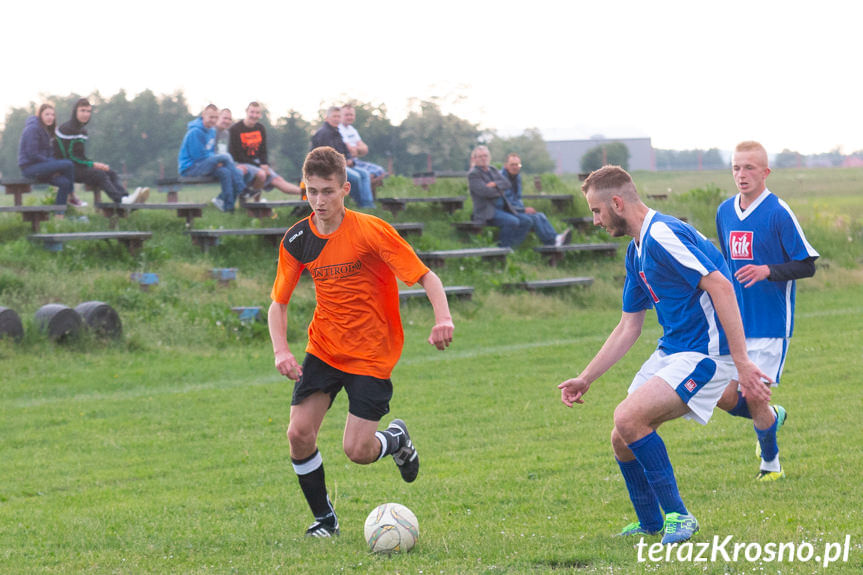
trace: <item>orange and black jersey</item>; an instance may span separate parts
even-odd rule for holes
[[[410,246],[391,225],[373,216],[346,210],[345,218],[337,230],[326,236],[317,231],[310,216],[290,227],[281,243],[277,275],[271,294],[272,301],[287,305],[303,270],[307,268],[314,282],[317,303],[309,329],[309,342],[306,350],[335,368],[350,373],[388,379],[401,353],[404,339],[400,316],[397,278],[409,285],[414,284],[429,271]]]

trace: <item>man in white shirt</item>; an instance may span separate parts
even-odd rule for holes
[[[356,114],[352,104],[349,103],[342,106],[342,120],[338,127],[340,133],[354,160],[354,166],[369,172],[372,177],[372,183],[378,182],[388,175],[386,169],[379,165],[358,159],[368,154],[368,147],[362,140],[358,132],[353,124],[356,118]]]

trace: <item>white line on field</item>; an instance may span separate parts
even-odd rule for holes
[[[244,379],[224,379],[211,381],[204,383],[193,383],[171,386],[152,387],[142,386],[110,392],[99,392],[81,393],[70,396],[56,397],[42,397],[13,401],[12,405],[17,408],[36,407],[67,402],[76,402],[131,399],[166,394],[180,394],[217,389],[227,389],[283,383],[292,384],[291,380],[279,375],[257,376],[250,380]],[[461,360],[517,352],[537,348],[567,346],[597,340],[602,340],[604,336],[592,336],[560,340],[525,342],[489,347],[477,347],[467,350],[448,350],[444,353],[434,352],[417,357],[401,359],[399,365],[417,365],[447,361]]]

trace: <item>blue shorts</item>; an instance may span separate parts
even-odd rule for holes
[[[349,412],[355,416],[367,420],[378,421],[389,412],[389,403],[393,393],[393,387],[390,379],[381,379],[370,376],[346,373],[331,366],[315,356],[307,353],[303,362],[301,378],[295,382],[291,405],[299,405],[306,398],[316,392],[327,393],[330,397],[330,407],[343,387],[346,391],[349,401]]]

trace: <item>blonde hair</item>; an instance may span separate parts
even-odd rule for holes
[[[735,148],[735,153],[740,152],[755,152],[759,154],[763,160],[764,167],[768,167],[768,157],[767,152],[763,145],[756,141],[744,141],[737,144]]]

